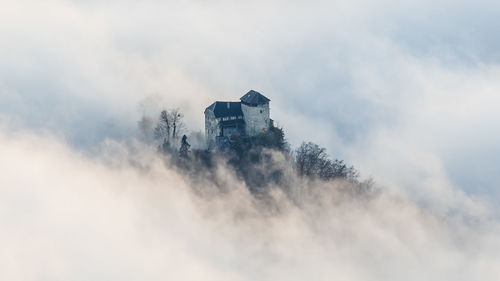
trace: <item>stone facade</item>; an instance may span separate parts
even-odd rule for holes
[[[205,111],[205,134],[208,148],[211,149],[225,144],[231,141],[232,138],[239,136],[254,136],[265,131],[273,124],[270,118],[269,99],[257,92],[252,90],[243,96],[239,102],[222,102],[218,101],[209,106]]]
[[[210,148],[215,146],[215,142],[216,136],[220,135],[220,128],[218,122],[219,122],[215,117],[213,112],[211,111],[206,110],[205,113],[205,137],[207,142],[207,146]]]
[[[266,131],[270,125],[270,116],[269,103],[261,104],[262,105],[250,106],[242,103],[242,109],[246,127],[245,130],[247,136],[253,136]]]

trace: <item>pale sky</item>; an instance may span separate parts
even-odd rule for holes
[[[110,140],[123,144],[137,136],[136,123],[142,113],[139,104],[152,96],[167,107],[179,107],[184,111],[187,127],[193,131],[203,130],[203,110],[215,100],[237,100],[252,88],[271,99],[271,119],[284,128],[288,141],[295,147],[303,141],[312,141],[327,148],[331,155],[354,165],[364,177],[371,177],[385,189],[408,197],[411,201],[434,210],[478,209],[491,207],[492,217],[499,217],[500,188],[500,36],[500,2],[491,0],[461,1],[393,1],[389,0],[311,1],[138,1],[0,0],[0,122],[4,136],[19,132],[50,137],[67,144],[70,150],[92,152]]]
[[[500,41],[498,37],[500,4],[494,1],[270,1],[235,2],[231,1],[106,1],[35,1],[5,1],[0,12],[0,94],[0,113],[17,127],[35,129],[43,128],[66,137],[70,143],[85,147],[92,146],[106,138],[125,139],[132,135],[140,111],[138,105],[141,100],[152,95],[161,96],[167,105],[185,110],[188,127],[194,131],[203,129],[203,109],[214,100],[236,100],[252,88],[271,98],[272,118],[285,129],[289,140],[295,146],[304,140],[310,140],[328,148],[331,154],[355,164],[366,176],[371,175],[383,182],[394,180],[394,176],[409,176],[425,172],[424,164],[407,153],[432,158],[433,164],[440,167],[443,178],[467,192],[494,195],[499,201],[500,159],[499,103]]]

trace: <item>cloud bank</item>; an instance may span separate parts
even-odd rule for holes
[[[214,186],[212,181],[198,179],[196,185],[189,179],[164,165],[163,161],[144,150],[137,154],[112,141],[103,146],[101,156],[87,156],[74,150],[54,137],[22,133],[10,134],[3,132],[0,136],[0,167],[3,175],[0,180],[0,247],[0,278],[6,280],[162,280],[166,279],[187,280],[478,280],[494,280],[499,276],[500,224],[483,213],[479,215],[462,211],[453,215],[443,216],[422,208],[407,199],[384,192],[374,197],[347,197],[341,190],[342,183],[317,183],[314,188],[304,189],[298,178],[291,186],[292,190],[287,194],[276,187],[267,201],[258,199],[227,169],[221,166],[217,176],[222,188]]]
[[[166,105],[183,108],[190,128],[196,131],[203,127],[203,109],[215,99],[233,101],[250,89],[257,89],[272,98],[272,117],[284,127],[292,144],[297,145],[304,139],[317,142],[388,186],[402,186],[416,197],[421,188],[412,186],[412,174],[445,182],[474,196],[499,198],[500,164],[494,156],[499,154],[498,105],[499,41],[496,35],[500,6],[494,1],[398,1],[336,1],[253,1],[249,3],[186,1],[109,1],[105,2],[51,0],[42,4],[34,0],[5,1],[0,12],[0,94],[0,114],[20,127],[49,131],[64,136],[70,143],[86,149],[107,138],[124,139],[135,133],[135,122],[141,113],[137,104],[150,95],[162,96]],[[439,175],[428,171],[427,165],[440,168]],[[426,161],[415,159],[414,155],[425,155]]]
[[[2,176],[0,180],[1,280],[117,279],[246,280],[294,279],[377,280],[494,280],[499,276],[498,183],[500,179],[498,109],[500,42],[497,35],[500,6],[495,1],[375,1],[254,1],[250,3],[187,1],[45,1],[20,0],[3,2],[0,17],[0,115],[3,126],[0,143]],[[385,188],[382,196],[366,201],[340,200],[333,187],[318,186],[316,194],[304,194],[301,207],[276,190],[274,199],[278,212],[266,211],[231,174],[222,169],[220,177],[228,182],[226,194],[207,184],[207,194],[192,193],[200,188],[173,171],[166,168],[143,147],[133,153],[123,143],[134,143],[137,121],[142,112],[139,104],[153,95],[166,106],[183,108],[188,126],[195,131],[203,127],[203,109],[214,100],[235,100],[252,88],[271,97],[271,115],[285,130],[292,145],[308,139],[328,148],[330,153],[355,165],[364,175],[371,175]]]

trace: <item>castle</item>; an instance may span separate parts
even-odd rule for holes
[[[260,133],[265,132],[273,125],[273,120],[270,118],[269,99],[258,92],[251,90],[240,98],[240,102],[226,102],[216,101],[205,109],[205,134],[207,145],[209,149],[222,146],[227,143],[232,139],[239,136],[254,136]]]

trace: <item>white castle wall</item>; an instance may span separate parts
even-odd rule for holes
[[[242,103],[241,105],[246,125],[246,134],[249,136],[253,136],[262,132],[265,132],[269,128],[270,124],[270,115],[269,102],[263,105],[253,106],[249,106]]]
[[[216,135],[217,137],[220,133],[220,129],[218,125],[219,122],[215,117],[212,111],[207,110],[205,113],[205,134],[206,138],[207,146],[209,149],[214,147],[215,145]]]

